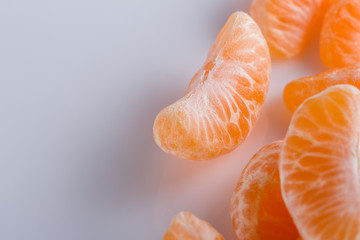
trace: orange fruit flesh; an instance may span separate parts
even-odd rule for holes
[[[312,30],[316,21],[322,15],[323,8],[321,8],[322,0],[301,1],[295,0],[254,0],[250,10],[250,14],[259,25],[268,43],[272,58],[290,58],[300,53],[303,49],[308,39],[312,34]]]
[[[266,42],[256,24],[247,14],[240,12],[235,12],[229,19],[219,34],[203,66],[194,76],[184,97],[161,111],[156,118],[153,129],[153,133],[155,141],[163,151],[185,159],[196,160],[210,159],[231,151],[239,145],[249,134],[258,117],[267,92],[270,74],[270,59]]]
[[[239,180],[233,195],[231,203],[231,215],[234,228],[239,239],[280,240],[297,240],[300,236],[287,210],[281,194],[278,166],[279,156],[283,141],[279,140],[267,145],[257,152],[244,169]]]
[[[322,91],[331,86],[339,84],[349,84],[354,86],[360,89],[360,64],[340,69],[332,70],[313,76],[301,78],[288,83],[285,87],[283,91],[283,97],[286,107],[292,112],[294,112],[296,108],[308,98]]]
[[[285,142],[280,156],[280,175],[282,192],[285,203],[303,239],[360,239],[360,200],[359,167],[360,106],[360,90],[350,85],[335,85],[308,99],[295,111],[285,138]]]
[[[343,1],[341,0],[323,0],[322,3],[322,8],[324,13],[326,13],[332,6],[336,4],[340,1]]]
[[[320,52],[321,58],[324,64],[329,67],[340,68],[360,63],[360,0],[342,0],[333,4],[324,18],[320,41]]]
[[[163,240],[225,240],[223,236],[219,233],[208,223],[198,218],[192,214],[188,212],[181,212],[176,215],[172,221],[170,226],[163,238]]]

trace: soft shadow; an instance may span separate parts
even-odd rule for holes
[[[269,126],[267,116],[262,113],[252,132],[243,144],[229,154],[224,155],[212,160],[201,162],[193,162],[179,159],[169,156],[164,156],[161,178],[158,187],[156,201],[156,216],[155,221],[163,222],[165,218],[170,220],[176,213],[184,210],[192,212],[198,216],[208,221],[228,239],[234,239],[234,235],[231,223],[229,211],[230,201],[233,191],[240,175],[244,167],[256,151],[264,145]],[[159,229],[160,232],[166,229]]]
[[[291,118],[292,114],[291,113],[286,107],[283,101],[282,96],[283,95],[277,95],[265,103],[263,110],[263,114],[265,115],[269,122],[269,128],[266,135],[266,141],[269,143],[273,141],[277,140],[281,138],[284,138],[288,128]]]
[[[122,180],[123,181],[136,187],[136,191],[135,196],[150,197],[156,190],[160,180],[160,173],[164,167],[162,158],[164,154],[154,142],[152,132],[153,124],[157,114],[166,106],[174,102],[185,93],[184,89],[176,89],[175,87],[171,87],[171,82],[182,82],[174,76],[163,76],[167,79],[173,79],[169,81],[169,86],[153,86],[150,91],[146,92],[146,96],[142,96],[141,99],[149,99],[149,101],[136,103],[133,105],[137,106],[136,111],[132,115],[134,119],[131,119],[133,127],[133,133],[136,137],[129,137],[129,141],[127,146],[124,150],[130,164],[127,169],[127,178]]]

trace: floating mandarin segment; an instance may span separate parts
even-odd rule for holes
[[[297,240],[300,236],[289,214],[281,195],[280,182],[278,167],[279,157],[280,151],[283,144],[283,140],[278,140],[260,149],[252,158],[244,169],[238,182],[231,201],[231,215],[233,226],[239,240],[250,240],[254,239],[261,240]]]
[[[279,167],[282,193],[284,201],[303,239],[322,239],[333,240],[346,239],[350,240],[360,239],[360,185],[359,158],[360,114],[360,90],[350,85],[336,85],[327,89],[305,101],[294,113],[290,124],[280,156],[280,163]]]
[[[225,238],[219,233],[208,223],[198,218],[189,212],[181,212],[176,215],[173,219],[169,228],[165,234],[162,240],[225,240]]]
[[[270,58],[267,45],[257,24],[246,14],[242,12],[235,12],[229,19],[219,34],[214,44],[210,50],[207,58],[203,66],[195,75],[189,85],[188,91],[184,97],[164,109],[157,115],[153,128],[153,135],[156,143],[165,152],[185,159],[196,160],[210,159],[221,155],[230,152],[246,139],[258,118],[267,93],[270,76]]]
[[[356,65],[348,67],[332,70],[312,76],[298,79],[291,82],[286,85],[283,91],[283,97],[286,107],[292,112],[294,112],[298,106],[302,103],[308,98],[322,91],[331,86],[341,84],[349,84],[354,86],[360,89],[360,65]]]

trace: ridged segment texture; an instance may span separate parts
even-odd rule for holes
[[[280,175],[282,192],[285,203],[303,239],[320,240],[324,239],[331,240],[345,239],[350,240],[360,239],[360,204],[359,159],[360,113],[360,90],[350,85],[338,85],[329,88],[305,101],[295,112],[286,135],[284,146],[280,156]]]
[[[280,150],[283,144],[283,140],[278,140],[260,149],[252,158],[244,169],[238,182],[231,201],[231,215],[233,227],[237,235],[239,240],[297,240],[300,236],[288,212],[281,195],[279,174],[278,167]]]
[[[324,19],[323,24],[320,41],[320,52],[322,60],[328,67],[340,68],[360,63],[360,0],[340,0],[330,8]]]
[[[210,50],[207,58],[203,66],[194,76],[184,97],[161,111],[155,121],[153,131],[154,138],[157,144],[166,152],[185,159],[198,160],[210,159],[231,151],[246,139],[258,118],[267,93],[270,76],[270,58],[268,48],[260,30],[256,24],[246,13],[236,12],[230,18],[219,34],[214,44]]]
[[[340,84],[347,84],[352,85],[359,89],[360,89],[360,64],[355,66],[345,67],[340,69],[330,70],[326,72],[318,74],[314,76],[300,78],[289,83],[285,87],[283,93],[283,97],[286,107],[292,112],[294,112],[298,106],[302,103],[308,98],[324,90],[329,87]]]
[[[254,0],[250,10],[250,14],[259,25],[268,43],[272,57],[279,58],[290,58],[300,53],[303,49],[307,41],[316,22],[322,14],[322,7],[321,9],[322,0]]]

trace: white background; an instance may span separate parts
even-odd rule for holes
[[[262,146],[284,136],[290,116],[282,101],[282,88],[288,82],[299,77],[320,72],[324,69],[319,60],[317,42],[312,43],[302,56],[286,61],[274,61],[272,67],[272,77],[268,96],[260,118],[254,130],[245,143],[231,153],[209,162],[199,163],[182,160],[163,153],[155,144],[152,137],[152,127],[155,116],[162,108],[178,99],[184,94],[192,76],[202,64],[218,32],[232,12],[237,10],[248,11],[251,0],[184,0],[180,1],[152,0],[125,1],[121,0],[2,0],[0,4],[0,229],[0,240],[78,240],[161,239],[173,216],[181,210],[187,210],[208,221],[228,239],[235,239],[229,215],[229,204],[231,195],[242,169],[251,156]]]

